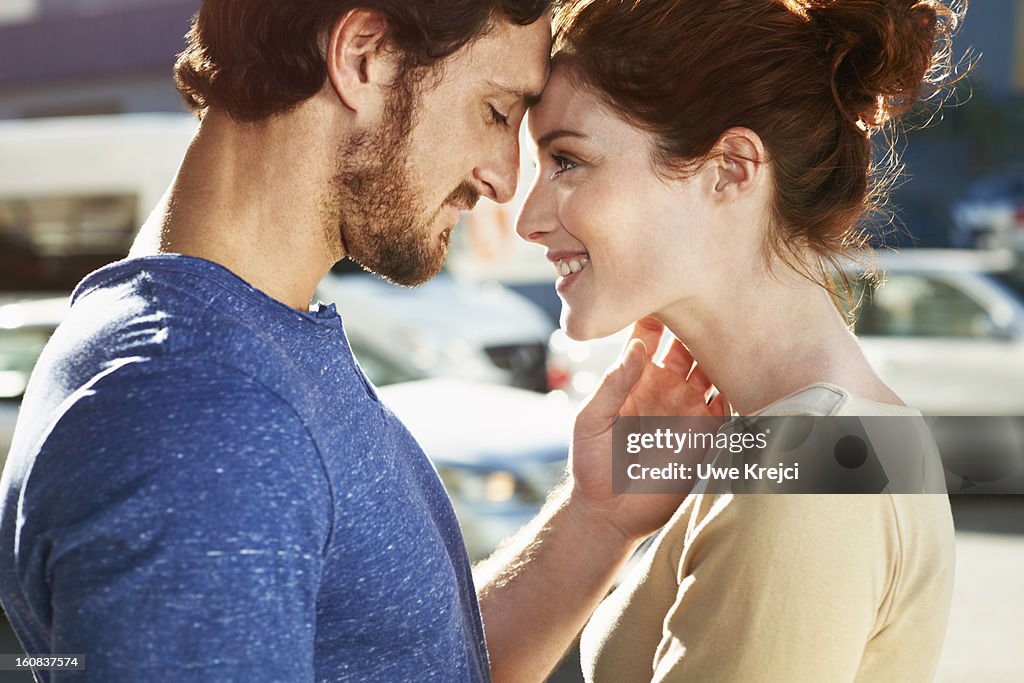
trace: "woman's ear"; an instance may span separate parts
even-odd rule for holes
[[[389,88],[397,74],[397,64],[394,52],[388,49],[388,23],[384,16],[378,12],[366,9],[355,9],[346,13],[335,22],[327,35],[326,62],[328,80],[342,105],[354,113],[374,118],[383,111],[388,97]]]
[[[737,127],[729,129],[723,133],[716,144],[713,156],[716,173],[715,191],[723,199],[729,200],[749,194],[757,188],[764,178],[765,149],[760,137],[750,129]]]

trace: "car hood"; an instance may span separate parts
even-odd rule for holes
[[[446,378],[439,378],[391,385],[378,389],[379,397],[403,422],[434,463],[514,469],[517,463],[549,462],[566,458],[573,421],[573,409],[567,397],[558,391],[545,395],[511,387]]]

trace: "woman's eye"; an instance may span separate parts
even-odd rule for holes
[[[509,122],[508,116],[501,113],[493,106],[489,104],[492,119],[494,123],[501,125],[508,128]]]
[[[561,155],[552,155],[552,158],[557,167],[556,176],[560,174],[578,167],[577,163]]]

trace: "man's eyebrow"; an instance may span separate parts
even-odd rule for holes
[[[531,91],[492,81],[487,81],[488,86],[505,94],[510,95],[523,102],[527,108],[531,108],[537,104],[540,100],[541,96],[540,92]]]
[[[569,137],[587,140],[588,136],[580,132],[567,129],[558,129],[549,132],[542,136],[537,141],[537,145],[539,149],[544,149],[550,146],[553,141],[559,138],[565,137]]]

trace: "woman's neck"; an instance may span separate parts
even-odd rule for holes
[[[806,386],[820,382],[837,384],[862,397],[885,402],[900,403],[899,399],[874,373],[828,292],[818,285],[792,272],[785,272],[775,277],[766,273],[754,274],[742,287],[722,288],[697,302],[682,302],[656,316],[687,345],[707,375],[740,414],[750,414]]]

